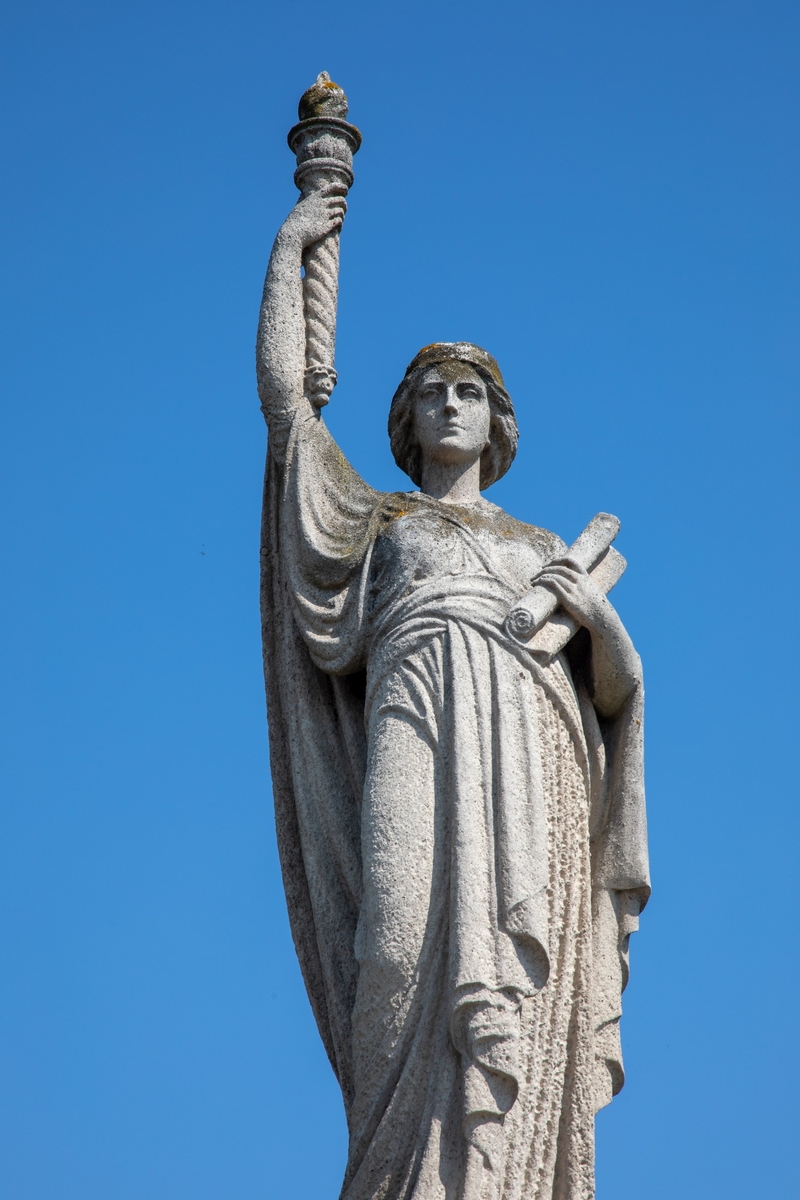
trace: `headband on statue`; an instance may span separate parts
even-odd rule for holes
[[[406,377],[420,369],[430,367],[446,361],[456,361],[466,363],[480,369],[488,374],[496,386],[505,393],[506,389],[498,363],[492,355],[482,348],[470,342],[441,342],[430,344],[422,348],[407,367]]]

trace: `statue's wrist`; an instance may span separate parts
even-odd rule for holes
[[[276,248],[284,254],[302,256],[303,247],[303,241],[299,231],[289,220],[281,227],[276,238]]]

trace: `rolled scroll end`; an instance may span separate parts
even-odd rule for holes
[[[506,630],[518,642],[527,643],[535,633],[553,613],[557,609],[558,601],[554,593],[541,586],[537,586],[523,596],[509,613],[506,619]]]
[[[525,642],[529,640],[535,631],[535,622],[533,616],[526,608],[515,608],[508,615],[506,622],[507,631],[518,641]]]

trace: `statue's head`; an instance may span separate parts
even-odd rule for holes
[[[421,486],[423,461],[429,457],[444,463],[480,461],[480,488],[486,489],[506,473],[516,453],[518,430],[512,402],[505,388],[498,364],[488,352],[471,343],[437,343],[424,347],[411,362],[393,398],[389,416],[389,436],[395,460],[417,485]]]

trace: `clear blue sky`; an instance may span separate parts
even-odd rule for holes
[[[796,1200],[798,1103],[797,496],[797,401],[800,376],[800,8],[789,0],[587,0],[397,4],[196,0],[26,3],[3,10],[2,376],[3,774],[1,861],[0,1195],[22,1200],[336,1200],[346,1148],[340,1098],[311,1019],[289,936],[274,846],[257,612],[257,546],[264,433],[255,398],[252,345],[270,239],[296,196],[286,138],[300,94],[323,68],[345,87],[364,140],[343,241],[337,391],[327,413],[347,456],[376,487],[407,487],[391,459],[385,429],[388,401],[411,355],[430,340],[473,339],[497,355],[517,406],[522,435],[516,467],[489,495],[515,515],[573,538],[597,509],[619,514],[629,570],[615,598],[645,661],[654,896],[635,944],[624,1031],[629,1084],[598,1122],[599,1200]]]

